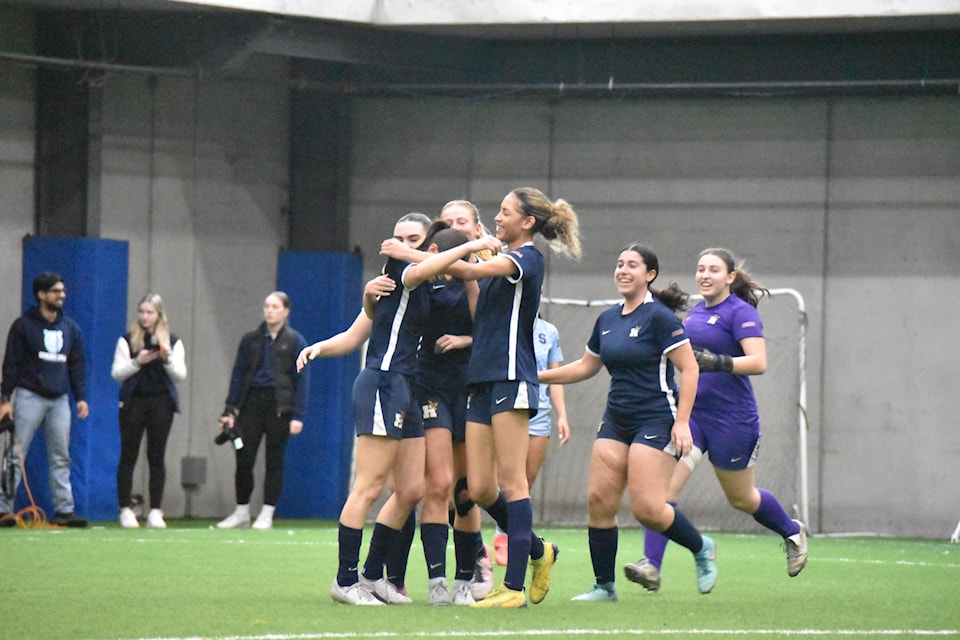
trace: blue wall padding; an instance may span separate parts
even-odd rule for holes
[[[351,395],[352,385],[359,371],[360,361],[359,352],[340,358],[318,359],[309,364],[310,390],[308,410],[302,434],[290,438],[286,450],[284,486],[276,508],[277,517],[337,519],[348,494],[354,441]],[[358,254],[315,252],[282,252],[278,262],[278,288],[291,296],[292,307],[290,325],[304,335],[309,344],[336,334],[348,328],[362,308],[362,257]]]
[[[32,291],[33,278],[45,271],[57,272],[63,277],[67,295],[64,306],[65,313],[77,321],[83,331],[87,371],[87,399],[91,412],[87,420],[79,421],[74,407],[71,435],[71,477],[76,513],[92,520],[113,520],[117,515],[116,471],[119,458],[118,387],[110,372],[116,341],[125,332],[128,270],[128,243],[124,241],[88,238],[25,237],[23,243],[22,299],[24,312],[37,303]],[[27,480],[35,500],[49,518],[53,518],[53,505],[49,487],[45,436],[41,428],[35,436],[26,460]],[[25,488],[22,483],[15,502],[19,510],[28,504]]]

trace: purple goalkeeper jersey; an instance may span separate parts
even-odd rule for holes
[[[698,303],[689,313],[684,323],[684,328],[693,346],[707,349],[716,354],[725,354],[733,357],[745,355],[739,341],[745,338],[763,337],[762,323],[756,308],[732,293],[726,300],[712,307],[706,307],[703,302]],[[757,406],[749,376],[723,372],[700,373],[696,398],[691,417],[695,420],[718,422],[741,423],[745,420],[758,418]]]

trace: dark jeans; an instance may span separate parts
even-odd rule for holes
[[[121,442],[120,459],[117,471],[117,485],[119,507],[131,507],[131,493],[133,476],[144,432],[147,436],[147,458],[149,470],[149,489],[150,507],[161,509],[165,480],[165,465],[164,461],[166,445],[174,417],[174,403],[168,394],[144,396],[133,396],[120,411],[119,416]]]
[[[235,477],[236,500],[238,504],[249,504],[254,485],[253,471],[261,439],[266,438],[264,493],[263,503],[267,505],[276,505],[283,485],[283,469],[285,449],[290,433],[290,415],[277,415],[275,390],[271,387],[251,387],[235,422],[245,446],[236,452],[237,465]]]

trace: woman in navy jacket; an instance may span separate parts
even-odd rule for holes
[[[222,430],[236,429],[243,442],[236,451],[237,466],[235,475],[236,507],[234,512],[217,524],[218,528],[250,527],[250,497],[254,487],[253,470],[260,443],[265,435],[266,447],[263,507],[252,527],[256,529],[272,528],[274,508],[282,490],[284,455],[288,437],[301,433],[307,402],[308,376],[306,372],[297,373],[296,361],[300,351],[307,346],[304,337],[287,323],[290,311],[290,300],[285,292],[275,291],[267,296],[263,304],[264,321],[257,329],[244,335],[239,345],[233,369],[229,391],[220,425]]]

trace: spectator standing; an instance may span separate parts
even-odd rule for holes
[[[69,527],[87,527],[87,521],[76,514],[70,475],[70,453],[71,411],[68,392],[73,391],[78,418],[82,420],[88,416],[89,408],[86,398],[86,374],[82,332],[78,324],[62,312],[66,291],[62,276],[46,271],[34,279],[32,288],[37,304],[12,323],[8,336],[2,371],[3,377],[0,387],[0,420],[9,417],[14,419],[16,437],[20,447],[14,447],[15,491],[21,480],[20,457],[26,457],[35,433],[42,427],[45,431],[48,459],[50,485],[55,511],[51,524]],[[0,492],[0,526],[12,526],[17,522],[11,513],[13,505]]]

